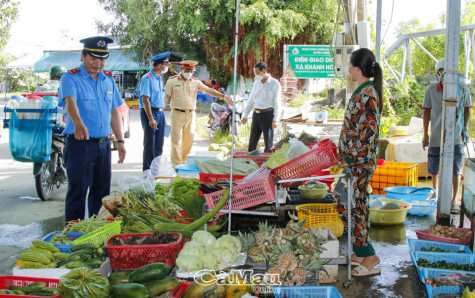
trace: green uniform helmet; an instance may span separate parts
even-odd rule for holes
[[[56,65],[52,67],[50,71],[50,78],[51,80],[55,79],[59,80],[61,77],[63,73],[67,72],[67,68],[61,65]]]

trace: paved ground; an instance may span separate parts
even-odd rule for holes
[[[37,239],[63,226],[64,198],[66,187],[62,186],[51,201],[43,202],[38,199],[35,190],[31,164],[15,162],[11,158],[8,147],[8,131],[0,132],[0,188],[0,257],[0,275],[9,274],[18,253],[29,245],[32,240]],[[370,233],[370,237],[381,260],[382,274],[379,276],[353,279],[350,289],[343,288],[343,282],[347,280],[347,266],[339,266],[338,281],[333,285],[338,288],[343,297],[424,297],[424,290],[417,280],[409,255],[406,238],[416,238],[414,230],[429,228],[435,221],[434,216],[424,217],[409,216],[403,225],[388,227],[382,227],[372,226]],[[124,165],[117,165],[117,153],[113,151],[113,189],[119,189],[118,180],[126,175],[140,175],[141,169],[142,131],[137,111],[131,111],[131,138],[126,140],[127,156]],[[198,151],[206,150],[209,143],[207,139],[197,136],[193,150]],[[340,254],[346,254],[346,240],[344,235],[340,240]],[[169,155],[170,142],[166,138],[165,147],[165,154]],[[430,181],[420,181],[427,185],[430,186]]]

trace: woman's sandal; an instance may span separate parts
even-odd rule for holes
[[[381,274],[381,269],[379,268],[374,268],[374,267],[370,270],[360,264],[356,267],[352,269],[352,277],[353,276],[360,277],[365,276],[369,276]],[[356,273],[354,272],[353,271],[356,271]]]

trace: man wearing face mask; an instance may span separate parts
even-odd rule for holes
[[[140,113],[142,126],[144,131],[143,152],[143,171],[148,170],[154,158],[162,155],[163,149],[164,139],[165,117],[163,111],[165,104],[164,100],[165,94],[163,79],[161,75],[168,71],[170,52],[165,52],[150,58],[153,64],[153,68],[141,78],[139,90],[139,104],[141,109]]]
[[[254,106],[248,151],[250,152],[256,150],[258,142],[262,133],[264,136],[265,149],[264,152],[270,153],[273,145],[273,141],[274,131],[280,118],[281,94],[281,86],[278,80],[274,79],[267,71],[267,65],[263,62],[259,62],[254,67],[255,81],[246,107],[243,113],[243,118],[240,123],[244,124],[247,123],[247,118],[250,111]]]
[[[171,127],[171,160],[173,166],[186,163],[186,156],[190,153],[193,144],[195,129],[195,123],[196,115],[195,115],[197,96],[198,90],[215,97],[221,98],[230,105],[232,105],[231,99],[218,91],[208,87],[197,78],[192,76],[198,62],[189,60],[181,61],[181,72],[177,75],[169,78],[165,86],[165,104],[171,103],[171,113],[170,117]]]
[[[432,184],[434,189],[438,189],[440,155],[443,105],[443,88],[445,61],[444,57],[436,63],[435,69],[439,78],[438,82],[430,85],[426,91],[423,103],[423,126],[424,134],[422,144],[424,150],[428,145],[428,171],[432,176]],[[453,184],[452,207],[451,213],[455,214],[459,213],[456,197],[462,174],[464,150],[463,145],[464,141],[462,128],[463,126],[468,137],[467,129],[470,118],[470,113],[471,103],[470,94],[465,85],[461,85],[461,99],[463,107],[463,114],[460,108],[460,103],[457,104],[454,146]],[[428,131],[430,121],[431,127],[430,139]]]

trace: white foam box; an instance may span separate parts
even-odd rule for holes
[[[56,268],[34,269],[28,269],[22,268],[18,266],[14,266],[12,270],[12,275],[15,276],[31,277],[42,278],[47,278],[58,279],[65,274],[70,272],[72,269],[62,268]],[[109,258],[107,258],[100,268],[96,269],[96,270],[108,278],[112,271]]]
[[[193,154],[187,155],[187,163],[195,163],[196,160],[200,161],[213,160],[223,160],[224,158],[224,153],[221,151],[198,151]]]
[[[339,242],[337,238],[332,234],[331,230],[327,229],[316,229],[315,232],[319,238],[324,238],[327,242],[322,245],[325,249],[320,255],[320,258],[335,258],[339,257]],[[335,283],[337,281],[338,271],[338,265],[323,265],[324,270],[319,270],[319,282],[323,284]]]

